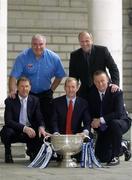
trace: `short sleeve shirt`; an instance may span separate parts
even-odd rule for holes
[[[20,53],[18,57],[17,57],[12,70],[10,76],[14,77],[17,79],[22,76],[25,76],[30,79],[31,83],[31,92],[35,93],[39,93],[47,90],[50,89],[51,85],[51,82],[52,78],[56,77],[57,78],[62,78],[66,75],[64,69],[63,65],[62,65],[60,57],[57,54],[50,50],[46,48],[43,53],[39,59],[36,59],[35,55],[33,52],[32,48],[28,48],[30,49],[26,49],[21,53]]]

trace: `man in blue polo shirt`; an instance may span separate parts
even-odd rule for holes
[[[60,58],[57,54],[50,50],[46,48],[46,38],[39,34],[37,34],[32,37],[31,46],[31,48],[26,49],[19,54],[16,59],[10,75],[9,82],[9,93],[10,97],[15,98],[16,90],[16,83],[18,78],[22,76],[26,76],[31,82],[31,94],[35,95],[35,96],[39,97],[40,102],[41,110],[44,116],[46,129],[50,131],[50,117],[52,113],[51,112],[51,104],[53,96],[53,93],[60,83],[62,79],[66,75]],[[53,82],[52,78],[54,78]]]

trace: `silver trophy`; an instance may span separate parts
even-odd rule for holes
[[[62,167],[77,167],[77,163],[71,158],[71,155],[74,155],[80,152],[81,151],[82,143],[83,145],[83,140],[84,138],[80,135],[52,135],[51,138],[51,142],[54,148],[54,149],[57,153],[58,154],[63,156],[63,158],[59,166]]]

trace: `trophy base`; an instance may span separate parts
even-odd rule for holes
[[[77,164],[74,160],[70,159],[64,159],[60,162],[59,167],[63,168],[61,167],[66,168],[75,168],[79,166]]]

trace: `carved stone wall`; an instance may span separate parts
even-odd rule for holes
[[[78,0],[74,1],[68,0],[62,1],[64,0],[27,0],[29,1],[21,0],[13,0],[8,2],[8,76],[15,58],[18,54],[22,50],[27,47],[30,47],[31,37],[36,33],[41,33],[47,37],[47,47],[51,49],[60,55],[66,71],[68,75],[69,58],[70,52],[77,48],[78,44],[78,40],[77,37],[79,32],[83,30],[87,30],[88,28],[87,0],[81,0],[83,1]],[[63,81],[56,91],[55,96],[60,96],[63,92]]]
[[[125,102],[126,102],[126,107],[129,112],[132,112],[132,25],[129,25],[128,12],[130,7],[131,9],[132,7],[132,1],[130,0],[123,0],[123,86]]]
[[[47,38],[47,47],[53,50],[59,54],[61,58],[68,75],[69,58],[70,52],[78,47],[78,41],[77,36],[80,31],[88,29],[88,0],[81,0],[83,1],[78,0],[74,1],[74,0],[41,0],[12,0],[8,2],[8,76],[15,58],[18,54],[22,50],[27,47],[30,47],[30,43],[32,35],[36,33],[44,34]],[[123,61],[123,87],[126,106],[128,111],[132,113],[132,79],[131,81],[132,73],[132,27],[128,23],[128,8],[132,7],[132,3],[131,0],[123,0]],[[63,81],[57,89],[55,95],[56,96],[63,94]]]

